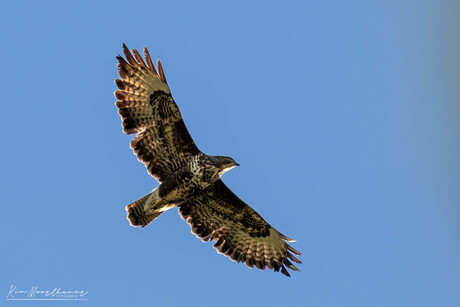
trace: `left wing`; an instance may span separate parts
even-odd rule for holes
[[[179,213],[189,223],[194,234],[205,242],[209,240],[218,240],[214,245],[218,252],[223,254],[235,261],[244,263],[251,268],[255,266],[262,270],[266,268],[272,269],[276,272],[280,270],[285,276],[290,276],[285,267],[296,271],[300,271],[290,262],[302,263],[292,253],[300,256],[299,252],[286,243],[295,241],[283,235],[270,225],[254,210],[240,199],[219,179],[208,189],[199,191],[192,199],[188,200],[179,207]]]

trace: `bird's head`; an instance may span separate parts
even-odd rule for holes
[[[240,166],[239,165],[233,158],[224,156],[215,156],[215,165],[218,169],[218,171],[219,177],[223,175],[226,172],[236,166]]]

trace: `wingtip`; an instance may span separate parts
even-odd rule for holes
[[[162,67],[161,61],[159,59],[157,63],[157,64],[160,77],[160,78],[163,82],[167,83],[163,68]]]
[[[281,233],[280,234],[281,236],[283,240],[284,240],[291,243],[293,242],[297,242],[296,241],[295,239],[292,239]]]
[[[146,60],[148,67],[153,73],[157,74],[155,67],[153,64],[152,60],[147,47],[144,47],[143,52],[144,52],[144,56]]]
[[[141,67],[147,68],[147,67],[144,61],[139,53],[136,49],[131,49],[131,51],[137,61]]]
[[[116,57],[116,59],[119,61],[117,62],[121,62],[123,59],[123,58],[119,53]]]
[[[123,52],[125,56],[127,61],[130,65],[135,66],[139,65],[136,61],[128,48],[125,43],[122,44],[123,48]]]
[[[283,265],[281,268],[281,273],[288,277],[291,277],[289,273]]]
[[[292,252],[298,256],[302,255],[301,254],[301,253],[289,245],[287,245],[287,249],[291,252]]]

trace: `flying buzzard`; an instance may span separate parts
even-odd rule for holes
[[[158,73],[153,64],[147,48],[144,48],[145,62],[136,49],[130,51],[123,43],[123,51],[126,59],[117,55],[120,79],[114,80],[118,88],[115,92],[117,100],[116,105],[122,120],[123,131],[128,134],[138,134],[131,143],[131,147],[139,160],[145,164],[149,173],[159,181],[160,185],[147,195],[126,207],[127,217],[132,226],[145,227],[162,213],[173,207],[178,207],[180,215],[191,225],[192,232],[203,241],[216,240],[214,246],[219,252],[238,262],[243,262],[251,268],[255,266],[262,270],[267,268],[282,272],[285,276],[290,276],[286,268],[299,271],[291,262],[302,263],[292,254],[301,254],[285,242],[294,242],[269,224],[254,210],[235,195],[220,179],[223,173],[238,165],[232,158],[223,156],[210,156],[200,151],[187,130],[178,107],[173,99],[160,61],[158,61]]]

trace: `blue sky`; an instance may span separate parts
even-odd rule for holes
[[[245,2],[226,4],[211,2],[140,1],[134,4],[123,1],[88,2],[1,1],[0,8],[2,35],[0,87],[2,111],[0,179],[3,217],[0,229],[1,246],[0,285],[1,306],[30,306],[37,302],[4,301],[12,284],[19,290],[32,288],[88,291],[87,301],[60,303],[75,306],[122,306],[146,304],[153,306],[235,306],[406,306],[460,306],[460,159],[460,74],[459,1],[420,1],[359,1]],[[153,58],[161,58],[174,98],[198,147],[206,153],[231,156],[242,165],[223,175],[225,183],[281,232],[298,240],[292,245],[303,253],[300,273],[293,272],[291,279],[269,271],[251,270],[216,253],[211,245],[198,240],[173,208],[143,230],[129,227],[123,207],[152,190],[157,184],[129,149],[130,136],[123,135],[113,93],[117,76],[115,55],[122,53],[122,41],[132,48],[148,47]]]

